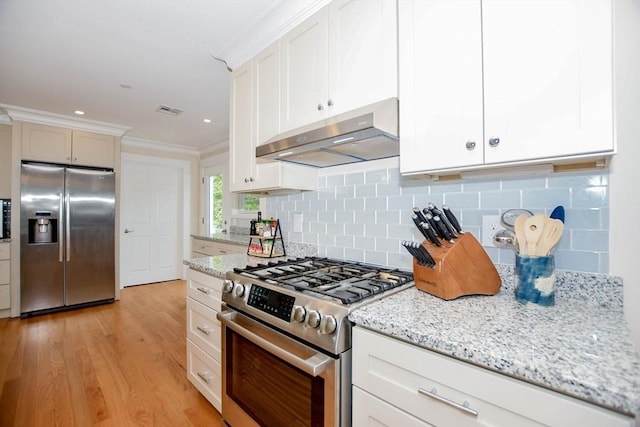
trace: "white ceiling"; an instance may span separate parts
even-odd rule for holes
[[[131,128],[125,136],[201,149],[228,138],[229,72],[224,64],[213,59],[211,55],[222,56],[266,14],[284,0],[0,0],[0,104],[71,116],[76,109],[86,112],[83,118]],[[154,111],[162,104],[184,110],[176,117]],[[210,125],[203,122],[204,118],[211,119]],[[128,90],[120,85],[130,85]]]

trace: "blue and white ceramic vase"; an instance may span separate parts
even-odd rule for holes
[[[553,255],[547,256],[529,256],[516,254],[515,275],[515,294],[516,298],[519,302],[526,303],[532,302],[544,306],[550,306],[555,304],[555,263]]]

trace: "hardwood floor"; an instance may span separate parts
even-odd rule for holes
[[[32,427],[57,426],[222,426],[220,415],[189,382],[186,375],[186,330],[185,281],[171,281],[122,289],[120,300],[110,304],[24,319],[0,319],[0,426]]]

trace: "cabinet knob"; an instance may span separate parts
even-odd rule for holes
[[[489,144],[491,147],[495,147],[498,146],[500,142],[500,138],[498,137],[491,137],[489,140]]]
[[[324,106],[322,104],[318,104],[317,106],[317,110],[320,111],[324,110]]]
[[[245,177],[244,180],[245,183],[248,183],[249,182],[248,178]]]
[[[330,99],[327,101],[327,105],[330,107],[334,105],[334,101],[331,99]]]
[[[470,140],[466,142],[466,147],[468,150],[472,150],[475,149],[476,145],[476,142]]]
[[[254,182],[254,178],[252,177],[250,177],[249,180],[250,182]]]

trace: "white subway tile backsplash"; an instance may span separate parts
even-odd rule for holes
[[[365,177],[364,172],[357,172],[359,173],[355,173],[347,174],[345,177],[345,184],[348,185],[359,185],[364,184],[365,180]]]
[[[408,269],[412,267],[412,257],[400,245],[401,240],[424,240],[412,221],[411,214],[413,206],[424,208],[430,200],[437,205],[447,204],[461,221],[464,229],[479,238],[483,215],[498,215],[511,208],[523,208],[548,215],[556,205],[564,205],[566,215],[565,232],[555,253],[556,269],[609,274],[609,224],[608,173],[575,173],[500,180],[433,182],[413,177],[401,177],[397,168],[350,173],[338,173],[318,178],[318,191],[287,195],[266,196],[267,215],[282,218],[285,241],[318,245],[318,255],[352,260]],[[514,264],[514,253],[509,250],[486,246],[486,251],[495,263]],[[303,214],[303,233],[295,233],[290,230],[294,212]]]

